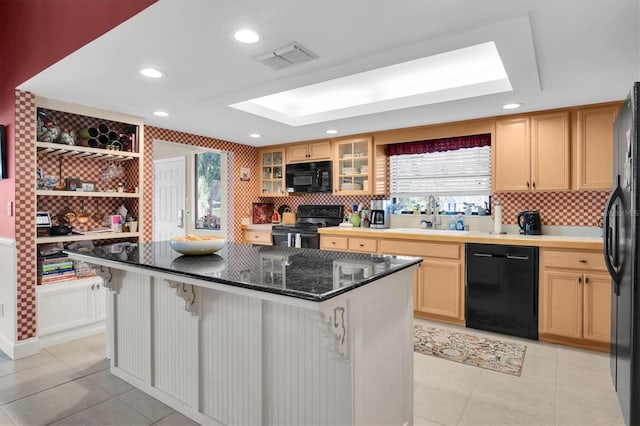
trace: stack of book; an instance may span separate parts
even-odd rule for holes
[[[39,256],[37,268],[38,276],[38,284],[41,285],[76,279],[76,274],[73,261],[65,253],[54,253],[49,255]]]

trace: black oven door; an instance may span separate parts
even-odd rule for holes
[[[319,249],[320,245],[320,240],[318,232],[297,232],[293,230],[289,232],[285,231],[280,231],[272,230],[272,240],[274,246],[313,248]]]

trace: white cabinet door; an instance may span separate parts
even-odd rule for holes
[[[43,336],[106,320],[106,292],[102,284],[102,279],[98,277],[90,278],[38,286],[37,291],[37,321],[38,335]]]
[[[77,327],[88,324],[94,321],[94,314],[93,309],[95,294],[91,287],[92,283],[89,281],[81,283],[64,283],[44,285],[38,288],[37,297],[37,319],[38,335],[45,335]]]

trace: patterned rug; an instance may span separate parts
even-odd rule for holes
[[[503,373],[520,376],[525,356],[526,346],[521,344],[507,342],[495,339],[430,327],[414,325],[414,351],[422,354],[434,356]]]

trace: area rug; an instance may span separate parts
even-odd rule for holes
[[[481,337],[464,333],[429,327],[414,325],[414,351],[423,354],[442,358],[507,374],[520,376],[527,346],[517,343],[513,343],[485,337]]]

